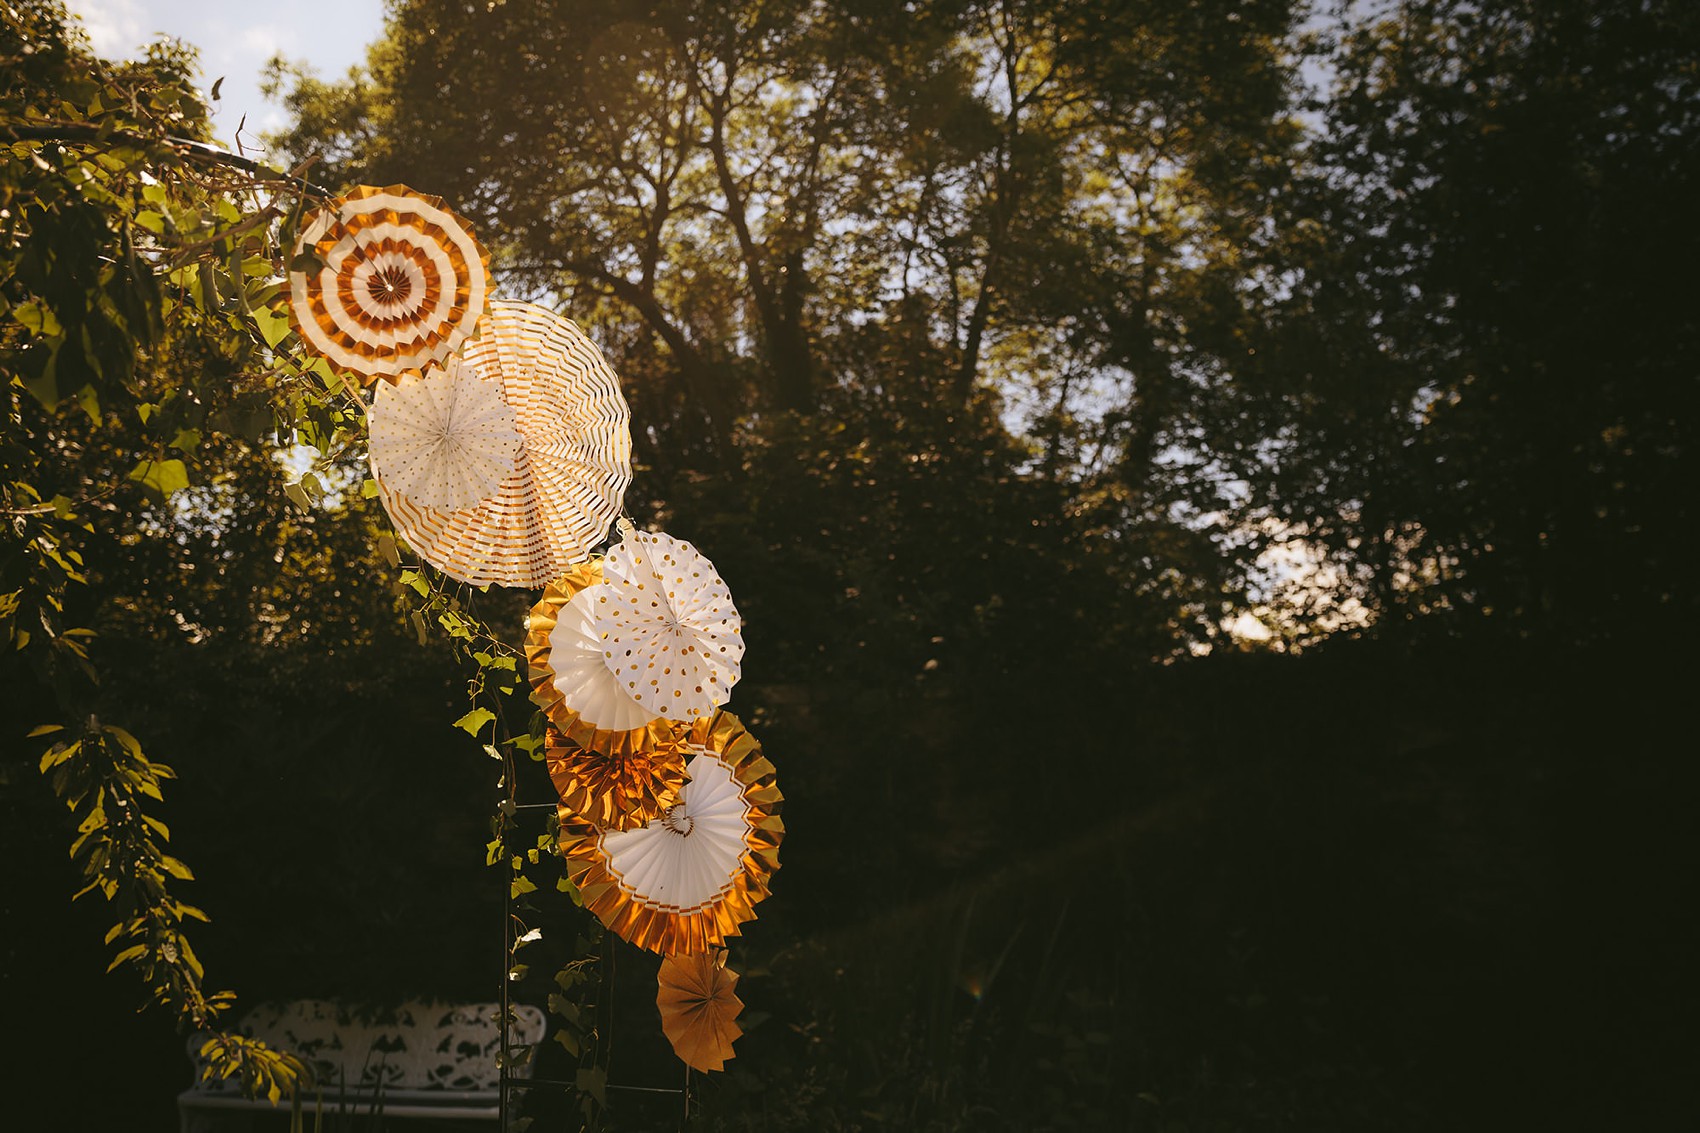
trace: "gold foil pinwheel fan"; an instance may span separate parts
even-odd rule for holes
[[[754,906],[767,896],[784,830],[780,812],[783,800],[772,765],[736,717],[723,711],[695,722],[687,738],[690,780],[682,789],[679,803],[643,827],[621,831],[600,831],[564,806],[559,809],[561,850],[583,901],[610,929],[632,944],[662,954],[698,954],[719,946],[755,916]]]

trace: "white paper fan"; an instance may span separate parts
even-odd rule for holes
[[[458,356],[451,357],[446,368],[431,367],[424,376],[380,385],[369,414],[371,462],[391,488],[423,507],[454,512],[495,496],[505,478],[513,473],[521,442],[512,409],[505,402],[499,384],[482,379],[475,368]]]
[[[629,413],[614,372],[589,338],[570,321],[534,304],[492,300],[477,337],[464,345],[460,354],[485,379],[498,383],[523,442],[512,470],[493,495],[471,506],[452,510],[422,505],[391,484],[384,466],[377,467],[380,496],[399,534],[425,559],[451,577],[477,585],[543,587],[589,556],[613,522],[631,475]]]
[[[743,647],[741,621],[728,589],[711,562],[689,543],[664,534],[632,531],[605,556],[604,571],[610,590],[597,601],[595,627],[603,646],[603,660],[631,697],[656,714],[675,720],[689,720],[704,716],[726,703],[739,676]]]
[[[549,635],[549,664],[553,672],[553,687],[562,694],[563,702],[596,730],[622,731],[642,727],[658,715],[631,697],[623,683],[604,665],[604,645],[596,628],[594,610],[614,589],[604,582],[581,591],[563,606]]]
[[[714,903],[731,889],[742,868],[749,809],[730,765],[708,753],[698,753],[687,766],[692,779],[683,788],[680,803],[643,828],[603,833],[602,844],[608,871],[624,889],[640,897],[650,907],[681,914],[696,912]]]

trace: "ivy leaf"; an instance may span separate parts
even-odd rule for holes
[[[489,710],[481,707],[477,707],[455,721],[453,726],[462,729],[470,735],[477,736],[484,726],[495,719],[495,714]]]
[[[176,459],[155,461],[145,459],[131,471],[128,478],[167,498],[176,492],[188,487],[190,482],[184,462]]]
[[[578,1069],[576,1076],[576,1085],[580,1092],[590,1094],[599,1104],[606,1105],[605,1090],[608,1076],[603,1068],[594,1066]]]

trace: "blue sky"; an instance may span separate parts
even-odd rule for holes
[[[109,58],[133,58],[161,33],[181,39],[200,49],[203,91],[222,75],[221,100],[213,105],[215,129],[221,140],[229,144],[244,113],[248,117],[242,141],[251,153],[258,145],[258,133],[285,125],[285,112],[262,97],[258,89],[261,68],[275,54],[309,64],[323,77],[336,77],[364,58],[365,49],[382,31],[382,0],[291,0],[264,4],[241,0],[67,0],[70,11],[81,18],[97,54]]]

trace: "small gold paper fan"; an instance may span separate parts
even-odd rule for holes
[[[733,1042],[744,1033],[735,1021],[745,1006],[735,993],[738,974],[726,967],[726,950],[717,948],[708,954],[664,956],[659,969],[657,1003],[664,1031],[679,1058],[691,1068],[703,1072],[723,1070],[725,1061],[734,1057]]]

